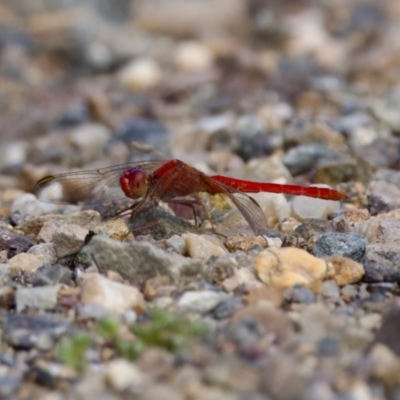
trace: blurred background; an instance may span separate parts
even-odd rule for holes
[[[257,180],[275,180],[337,184],[359,181],[361,190],[378,175],[400,186],[399,166],[400,102],[400,2],[396,0],[264,0],[2,0],[0,4],[0,192],[1,212],[6,213],[13,201],[23,191],[31,191],[35,181],[45,175],[75,169],[89,169],[141,159],[162,159],[179,158],[207,172],[216,172]]]

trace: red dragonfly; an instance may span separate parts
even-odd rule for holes
[[[264,214],[257,202],[244,193],[272,192],[313,197],[332,200],[342,200],[348,197],[344,194],[330,188],[309,187],[294,185],[255,182],[227,177],[219,175],[209,176],[179,160],[168,161],[145,161],[120,165],[91,171],[81,171],[49,176],[38,181],[34,189],[35,194],[39,200],[56,203],[79,204],[95,204],[113,202],[129,198],[136,201],[129,209],[133,221],[138,212],[144,209],[146,205],[154,206],[160,201],[172,204],[179,204],[191,207],[196,220],[195,205],[204,207],[198,194],[204,192],[213,195],[221,194],[227,196],[238,209],[257,235],[262,234],[267,228],[267,222]]]

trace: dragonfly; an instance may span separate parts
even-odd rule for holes
[[[206,207],[198,195],[205,192],[210,195],[225,195],[241,213],[256,235],[263,234],[268,228],[266,218],[259,204],[251,197],[245,193],[270,192],[306,196],[337,201],[347,199],[346,195],[333,189],[323,187],[257,182],[218,175],[209,176],[197,169],[179,160],[175,159],[167,161],[144,161],[119,165],[95,170],[72,172],[44,177],[35,184],[34,193],[39,200],[47,202],[62,204],[80,204],[90,205],[121,201],[128,198],[135,202],[123,211],[129,211],[133,222],[140,211],[145,211],[147,206],[154,207],[161,202],[173,205],[180,205],[192,208],[196,224],[196,206]]]

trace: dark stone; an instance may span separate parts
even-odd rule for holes
[[[339,350],[340,348],[339,343],[337,339],[331,336],[327,336],[323,338],[318,342],[318,353],[322,356],[336,356],[339,354]]]
[[[285,155],[283,159],[284,165],[288,168],[292,175],[298,175],[309,171],[315,167],[318,161],[322,158],[326,159],[331,158],[337,157],[336,153],[321,144],[304,144],[296,147],[291,148]]]
[[[44,335],[48,338],[56,340],[68,330],[69,324],[67,321],[59,320],[48,315],[31,316],[8,314],[3,319],[3,326],[4,332],[3,339],[9,346],[20,349],[28,350],[36,346],[38,342]]]
[[[365,273],[363,277],[363,281],[368,283],[387,282],[400,282],[400,261],[398,264],[396,261],[398,257],[392,256],[392,260],[386,259],[375,253],[371,252],[367,252],[363,262]],[[395,259],[395,262],[391,261]]]
[[[372,194],[368,196],[368,210],[372,216],[378,215],[379,214],[388,212],[394,209],[395,208],[393,204],[390,204],[386,202],[383,198],[377,195]]]
[[[320,219],[313,218],[300,225],[295,229],[295,233],[299,235],[302,238],[307,241],[313,236],[323,233],[328,229],[329,223],[327,221]]]
[[[86,105],[82,103],[76,103],[66,109],[57,122],[57,125],[63,128],[69,128],[77,126],[89,120],[89,116],[88,109]]]
[[[385,345],[389,348],[398,356],[400,356],[400,343],[399,339],[400,335],[400,305],[397,301],[392,307],[384,319],[381,326],[377,332],[372,342],[369,347],[369,349],[373,347],[373,345],[377,343],[381,343]]]
[[[77,378],[76,373],[67,366],[45,361],[44,359],[38,359],[34,364],[32,370],[34,371],[35,381],[39,384],[47,387],[54,388],[62,387],[76,382]]]
[[[14,356],[9,352],[1,352],[0,355],[0,364],[5,365],[11,367],[14,365]]]
[[[118,128],[110,142],[121,141],[129,145],[135,142],[143,143],[152,146],[157,150],[160,151],[167,156],[169,155],[169,133],[162,123],[154,119],[136,117],[129,120],[124,123]],[[131,158],[135,156],[141,156],[143,159],[143,152],[138,151],[131,153]],[[155,156],[151,151],[149,155],[153,160]]]
[[[234,273],[237,266],[235,259],[229,256],[224,256],[220,257],[210,257],[206,264],[205,274],[205,279],[209,282],[215,284],[220,284],[227,278],[231,277]]]
[[[214,310],[213,313],[214,317],[218,320],[225,319],[230,317],[237,311],[243,307],[243,302],[240,297],[230,297],[225,300],[221,301]]]
[[[20,379],[16,376],[0,376],[0,398],[3,399],[8,399],[12,398],[10,396],[14,395],[17,390],[20,387],[21,383]]]
[[[316,298],[313,292],[309,289],[301,285],[296,285],[291,289],[289,289],[284,292],[284,297],[287,301],[297,303],[303,303],[308,304],[313,302],[317,299]]]
[[[280,238],[281,236],[281,235],[278,231],[274,230],[266,230],[263,234],[263,236],[271,238]]]
[[[0,250],[7,250],[7,256],[9,259],[20,253],[26,252],[35,244],[29,240],[26,236],[12,233],[6,229],[0,228]]]
[[[70,284],[72,280],[72,274],[70,269],[59,264],[52,265],[46,264],[38,269],[34,274],[31,280],[34,287],[35,286],[41,286],[54,285],[59,283]]]
[[[314,245],[312,251],[315,256],[320,257],[329,256],[334,254],[338,254],[344,257],[347,257],[357,261],[361,259],[365,252],[368,243],[367,238],[363,235],[355,233],[350,233],[328,232],[320,235]]]
[[[233,125],[231,129],[227,130],[222,130],[213,135],[210,145],[211,149],[229,148],[232,152],[237,154],[245,160],[257,157],[261,157],[271,153],[274,149],[274,144],[272,138],[268,135],[264,124],[257,116],[250,114],[239,117]]]

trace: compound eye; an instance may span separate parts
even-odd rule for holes
[[[124,172],[120,179],[120,184],[122,189],[127,196],[133,199],[137,199],[143,196],[146,192],[148,188],[148,183],[145,172],[138,168],[133,168]]]

